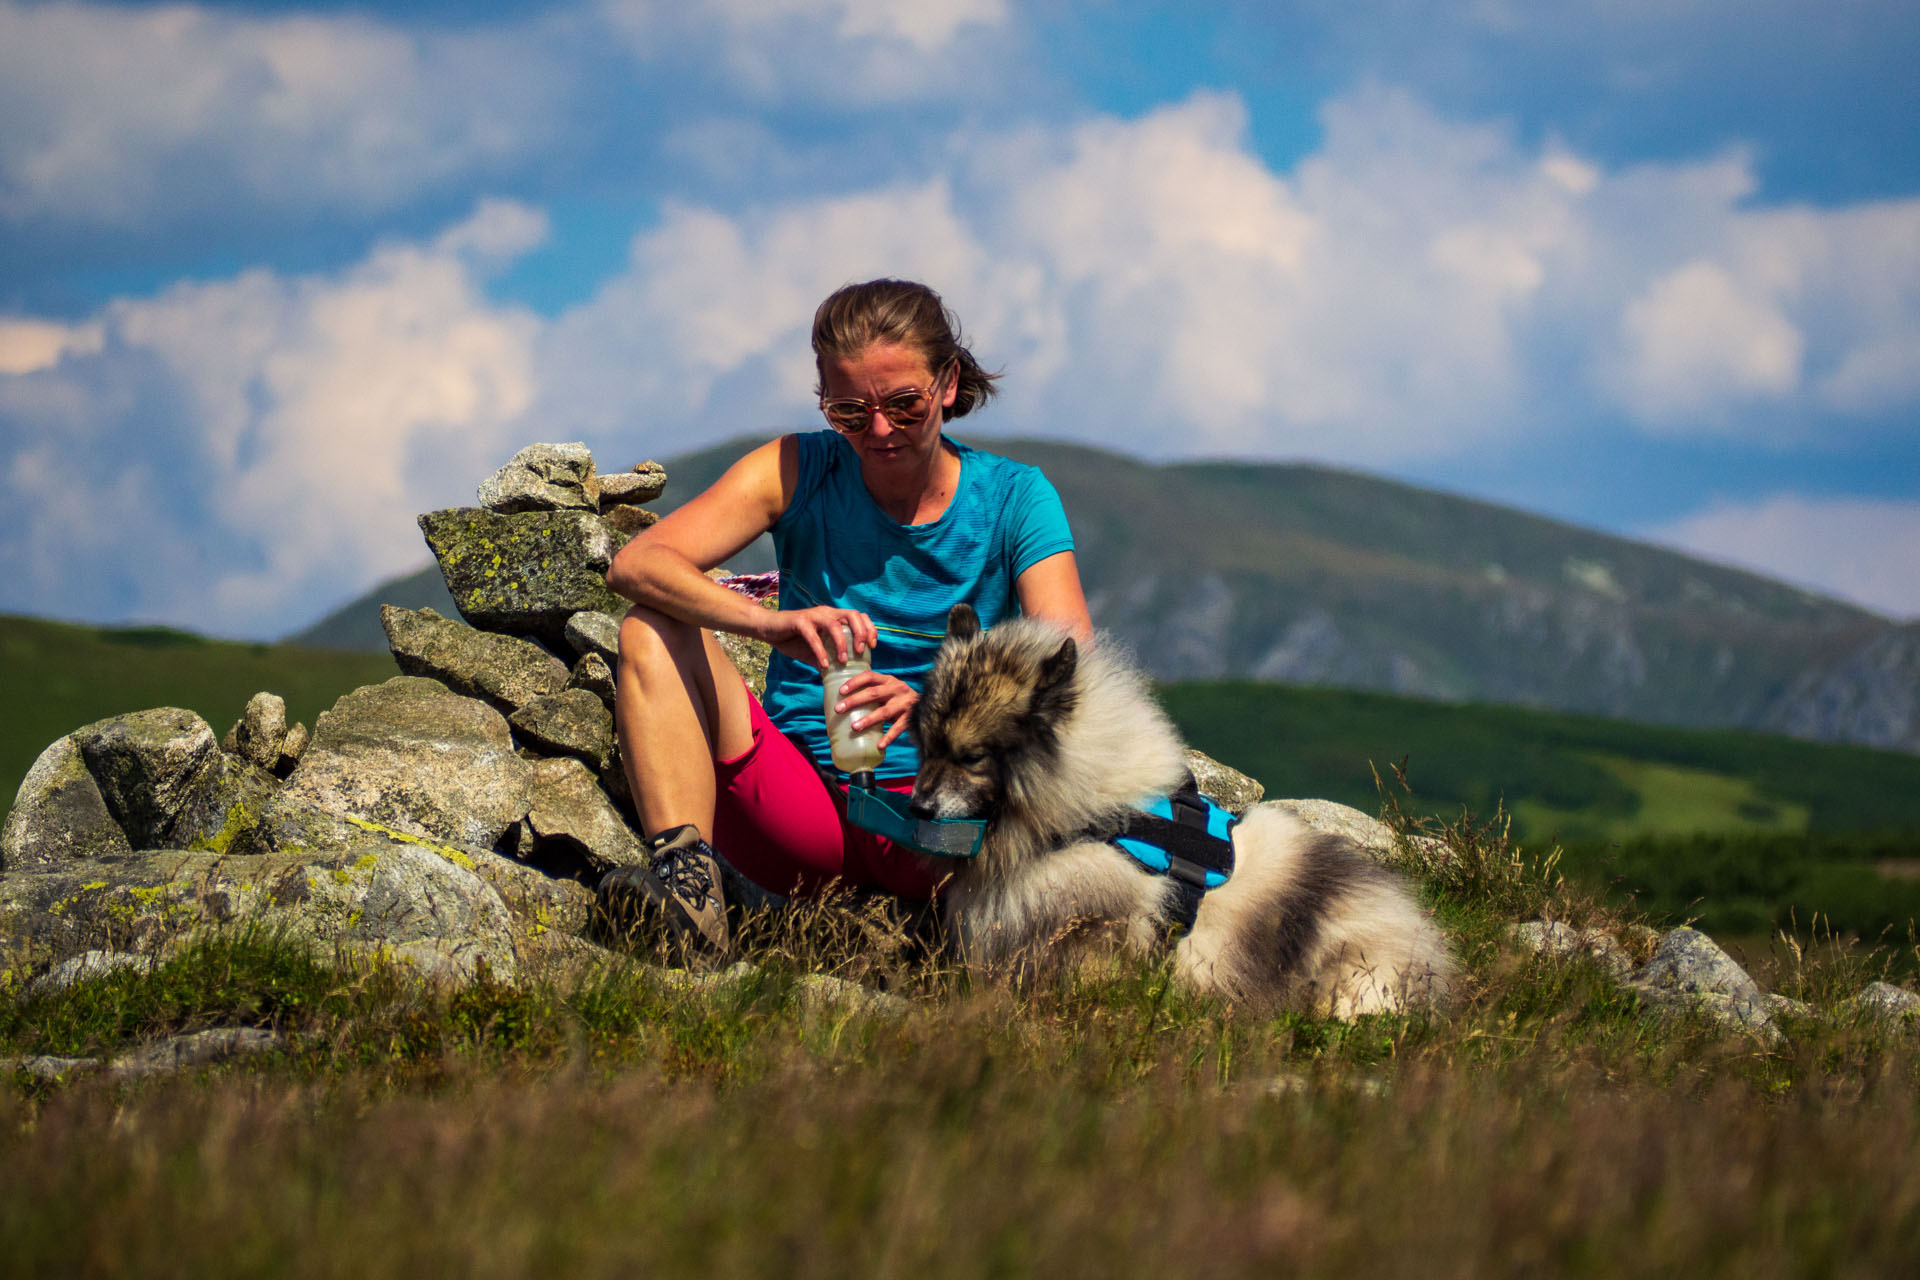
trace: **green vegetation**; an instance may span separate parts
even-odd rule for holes
[[[1920,908],[1920,757],[1743,733],[1671,729],[1519,708],[1431,703],[1371,693],[1239,683],[1174,684],[1160,690],[1169,709],[1195,746],[1261,779],[1275,796],[1327,796],[1372,812],[1382,803],[1376,775],[1409,811],[1423,815],[1510,814],[1513,836],[1535,847],[1563,844],[1566,873],[1666,922],[1694,920],[1713,932],[1764,936],[1781,929],[1804,931],[1815,923],[1866,938],[1906,938]],[[1403,763],[1407,793],[1395,776]]]
[[[6,708],[5,726],[0,729],[0,804],[8,808],[28,767],[47,745],[74,729],[105,717],[164,705],[194,710],[220,734],[236,721],[253,693],[268,690],[286,699],[289,719],[310,724],[341,695],[362,684],[378,682],[397,673],[390,655],[347,653],[272,645],[219,642],[164,627],[105,629],[0,615],[0,705]]]
[[[1325,796],[1372,811],[1380,804],[1374,774],[1386,779],[1402,760],[1416,808],[1428,814],[1511,812],[1516,835],[1528,841],[1608,841],[1634,836],[1715,831],[1920,831],[1920,756],[1730,731],[1685,730],[1515,707],[1427,702],[1373,693],[1234,682],[1169,684],[1160,691],[1171,714],[1195,746],[1264,781],[1272,795]]]
[[[1681,1273],[1738,1277],[1902,1273],[1920,1235],[1913,1152],[1920,1147],[1920,1030],[1839,1010],[1788,1020],[1785,1044],[1770,1049],[1701,1021],[1655,1019],[1588,962],[1528,958],[1503,941],[1512,910],[1618,927],[1620,920],[1486,828],[1453,827],[1416,863],[1467,970],[1451,1013],[1339,1023],[1299,1013],[1258,1019],[1174,991],[1160,964],[1127,964],[1022,992],[971,981],[885,912],[833,906],[753,935],[751,968],[698,985],[640,964],[449,988],[417,985],[397,971],[246,932],[203,936],[146,973],[112,972],[57,993],[0,992],[0,1054],[107,1055],[168,1034],[216,1026],[269,1026],[285,1038],[276,1055],[157,1081],[80,1075],[0,1084],[0,1163],[24,1171],[0,1202],[7,1271],[25,1275],[767,1275],[771,1276],[1077,1274],[1136,1276]],[[1875,956],[1833,945],[1816,954],[1785,948],[1757,976],[1788,995],[1828,1003],[1878,972]],[[818,971],[886,988],[908,1002],[899,1017],[809,998]]]

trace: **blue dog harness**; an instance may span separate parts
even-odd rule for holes
[[[1231,833],[1241,818],[1200,793],[1190,777],[1170,796],[1148,800],[1129,813],[1119,831],[1103,837],[1152,873],[1169,877],[1177,889],[1172,918],[1178,933],[1192,929],[1204,893],[1227,882],[1235,868]]]

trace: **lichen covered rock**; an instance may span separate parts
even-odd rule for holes
[[[71,734],[47,746],[28,771],[0,830],[0,871],[28,871],[49,868],[71,860],[132,852],[130,842],[110,812]]]
[[[640,865],[645,859],[641,840],[609,798],[592,770],[575,758],[539,761],[535,766],[533,796],[525,821],[536,850],[542,841],[565,841],[577,847],[594,870],[603,871],[617,865]]]
[[[1215,760],[1190,746],[1185,753],[1186,765],[1200,792],[1235,813],[1242,813],[1264,797],[1264,786],[1254,779]]]
[[[264,769],[271,770],[274,766],[287,733],[285,701],[269,691],[261,691],[250,699],[242,715],[222,741],[223,749]]]
[[[602,511],[621,505],[637,505],[653,501],[663,494],[667,481],[667,473],[659,463],[650,460],[638,464],[627,472],[606,473],[599,476],[599,498]]]
[[[563,642],[565,622],[580,610],[623,613],[628,605],[606,587],[603,577],[624,537],[599,516],[583,511],[535,511],[504,514],[477,508],[456,508],[422,514],[418,520],[440,567],[448,589],[465,620],[483,630],[538,636],[557,645]]]
[[[486,633],[458,620],[446,619],[431,609],[412,610],[384,604],[380,616],[394,657],[403,674],[433,678],[462,694],[483,699],[509,713],[542,696],[556,692],[565,687],[569,672],[564,663],[537,645],[518,637]]]
[[[480,507],[503,513],[549,510],[595,510],[600,503],[593,456],[583,443],[535,443],[519,451],[509,462],[479,486],[476,497]]]
[[[598,695],[582,688],[566,688],[557,693],[536,699],[513,714],[509,721],[519,738],[543,754],[575,757],[598,769],[605,765],[613,749],[614,727],[608,708]]]
[[[516,755],[506,719],[486,702],[455,693],[432,679],[402,676],[348,693],[318,719],[312,747],[268,807],[246,852],[267,852],[290,847],[328,848],[352,841],[358,821],[433,840],[490,850],[526,811],[532,787],[532,767]]]
[[[197,790],[204,788],[225,758],[209,725],[193,712],[176,708],[158,708],[105,719],[76,731],[72,737],[111,814],[135,849],[171,847],[173,822]]]
[[[335,849],[240,856],[158,850],[74,862],[42,875],[0,878],[0,918],[15,953],[6,958],[11,969],[56,961],[93,949],[150,954],[175,939],[207,926],[258,925],[318,943],[340,942],[432,947],[470,970],[479,960],[506,977],[514,971],[513,922],[499,893],[460,859],[426,845],[374,835]]]

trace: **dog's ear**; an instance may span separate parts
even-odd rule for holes
[[[1060,646],[1041,663],[1036,677],[1034,702],[1036,707],[1050,707],[1061,710],[1071,705],[1073,697],[1072,680],[1077,664],[1077,648],[1074,640],[1069,637],[1062,639]]]
[[[948,626],[948,639],[966,641],[978,638],[981,630],[978,615],[969,604],[963,602],[954,605],[950,611]]]

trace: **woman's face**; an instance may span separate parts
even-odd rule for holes
[[[935,382],[936,373],[928,367],[922,354],[913,348],[891,343],[877,343],[848,358],[826,358],[821,365],[823,400],[857,398],[875,406],[904,391],[929,388]],[[844,435],[862,459],[863,470],[877,476],[927,467],[940,447],[942,409],[955,403],[957,381],[948,368],[934,392],[934,404],[922,422],[908,427],[897,426],[877,407],[866,414],[866,429]]]

